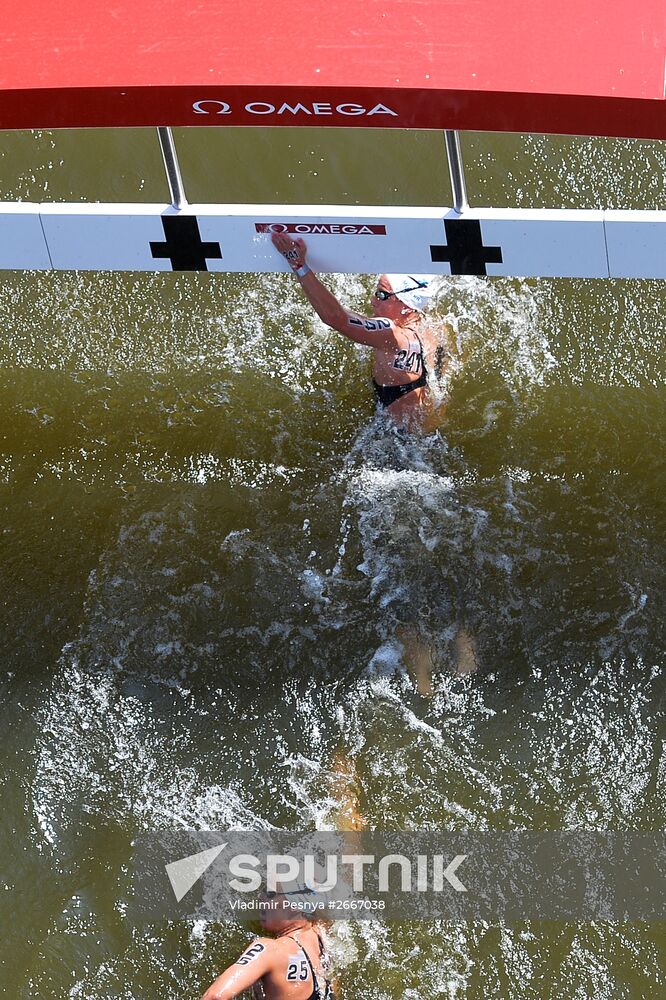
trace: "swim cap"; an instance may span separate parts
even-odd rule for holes
[[[432,286],[434,275],[387,274],[386,276],[391,285],[392,290],[397,293],[401,292],[396,297],[410,308],[420,311],[426,310],[434,293]],[[410,291],[401,291],[408,288]]]

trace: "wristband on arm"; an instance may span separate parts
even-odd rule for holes
[[[311,269],[305,262],[301,267],[293,269],[294,273],[297,277],[302,278],[306,276],[307,274],[311,272]]]

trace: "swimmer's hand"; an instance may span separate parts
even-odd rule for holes
[[[273,243],[276,248],[286,259],[293,271],[302,267],[306,261],[307,248],[304,240],[299,237],[294,240],[285,233],[273,233],[271,238]]]

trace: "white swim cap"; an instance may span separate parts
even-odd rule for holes
[[[412,309],[422,311],[426,310],[434,293],[432,282],[435,276],[420,274],[416,275],[406,274],[387,274],[386,276],[391,285],[392,290],[397,293],[397,298]]]

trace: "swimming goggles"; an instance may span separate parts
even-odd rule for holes
[[[416,285],[405,288],[399,291],[391,291],[389,292],[383,289],[376,289],[374,293],[375,297],[382,301],[386,301],[393,296],[398,296],[410,291],[421,289],[427,287],[427,282],[421,282]]]

